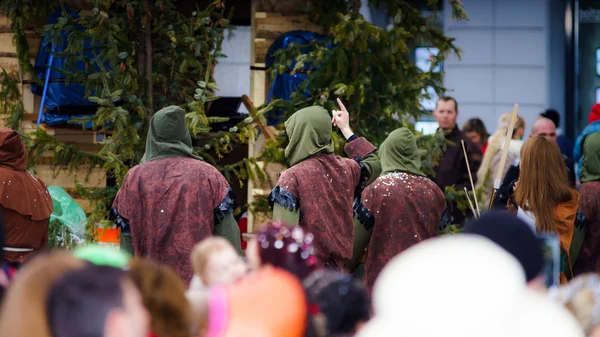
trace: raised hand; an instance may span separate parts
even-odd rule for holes
[[[349,125],[349,114],[346,108],[338,97],[337,102],[341,110],[333,110],[332,113],[333,116],[332,121],[333,125],[338,127],[343,134],[346,139],[347,139],[353,135],[353,133]]]

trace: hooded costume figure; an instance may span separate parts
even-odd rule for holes
[[[353,135],[349,138],[344,150],[351,159],[343,158],[333,154],[334,148],[332,137],[332,120],[326,109],[314,106],[298,110],[285,123],[286,131],[289,138],[289,144],[284,151],[290,167],[282,173],[276,186],[269,196],[269,201],[273,208],[273,219],[292,225],[299,225],[306,231],[313,234],[317,257],[326,266],[333,269],[345,269],[349,267],[352,255],[353,237],[353,200],[356,193],[361,191],[363,186],[379,174],[380,164],[375,154],[376,148],[364,138]]]
[[[587,226],[583,243],[574,267],[574,271],[575,275],[588,272],[592,272],[596,273],[600,272],[600,131],[587,135],[583,141],[583,155],[581,173],[581,180],[582,184],[579,189],[579,210],[589,222]]]
[[[32,174],[27,171],[27,157],[25,145],[17,132],[8,128],[0,127],[0,204],[3,208],[3,213],[5,224],[5,236],[4,257],[6,262],[13,263],[22,263],[35,251],[45,247],[48,241],[48,230],[49,218],[53,211],[53,204],[46,185]]]
[[[379,151],[382,165],[382,175],[362,192],[362,200],[365,206],[362,214],[357,214],[365,229],[372,232],[370,241],[368,245],[365,267],[365,279],[367,288],[370,294],[377,277],[389,260],[410,247],[422,241],[438,235],[442,218],[446,209],[446,200],[444,195],[437,185],[429,179],[420,171],[421,165],[420,153],[414,136],[409,129],[403,127],[395,130],[391,133],[381,146]],[[355,249],[355,254],[364,252],[364,246],[359,249]]]
[[[137,256],[149,257],[174,268],[181,278],[189,283],[192,277],[193,272],[189,257],[194,245],[201,240],[214,234],[223,236],[231,241],[238,251],[241,251],[240,233],[232,213],[235,205],[229,184],[220,172],[193,153],[191,138],[185,122],[185,111],[179,107],[171,106],[158,111],[152,118],[146,144],[146,150],[141,163],[129,171],[113,203],[112,214],[121,229],[121,247]]]

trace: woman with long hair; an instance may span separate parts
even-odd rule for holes
[[[574,224],[579,201],[579,193],[570,186],[566,168],[558,145],[554,141],[538,136],[529,139],[524,143],[521,151],[520,178],[515,187],[514,204],[518,207],[517,211],[518,215],[535,228],[537,232],[557,234],[560,241],[561,253],[561,258],[566,263],[561,263],[561,283],[566,282],[565,272],[569,271],[572,276],[572,268],[569,253],[575,228]]]
[[[497,173],[498,167],[502,156],[502,152],[508,127],[512,117],[512,113],[504,113],[499,121],[499,128],[489,139],[486,151],[483,158],[482,163],[477,173],[477,188],[491,183]],[[514,127],[513,136],[509,144],[509,151],[503,173],[504,176],[511,164],[519,160],[521,148],[523,144],[522,138],[525,130],[525,121],[522,117],[518,116]],[[489,203],[490,194],[483,195],[483,204],[486,205]],[[485,191],[491,190],[491,188],[486,188]]]

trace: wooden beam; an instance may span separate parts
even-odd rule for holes
[[[256,25],[256,33],[255,38],[275,39],[284,33],[295,30],[306,30],[323,34],[323,27],[311,22],[308,15],[294,15],[286,16],[276,13],[256,13],[255,17]]]
[[[78,171],[71,174],[65,169],[59,169],[56,171],[51,165],[36,165],[34,167],[35,175],[47,185],[59,186],[66,189],[69,188],[75,189],[76,187],[75,180],[79,181],[85,188],[102,188],[106,187],[106,171],[101,168],[93,168],[91,173],[87,176],[88,172],[88,168],[84,167],[80,168]]]

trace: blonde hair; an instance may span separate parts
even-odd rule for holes
[[[74,257],[66,252],[55,252],[36,256],[24,265],[13,280],[5,296],[0,313],[0,336],[21,337],[51,337],[47,315],[47,297],[54,282],[67,272],[84,267],[85,262]]]
[[[563,304],[566,309],[571,313],[586,333],[589,336],[600,323],[600,278],[597,274],[590,273],[579,276],[572,280],[567,286],[561,287],[556,295],[558,301]]]
[[[483,185],[486,181],[487,175],[491,168],[490,165],[495,156],[503,149],[504,141],[512,115],[511,113],[504,113],[499,120],[499,128],[488,140],[488,146],[486,150],[480,167],[477,173],[477,183],[478,187]],[[513,135],[520,129],[525,129],[525,121],[521,116],[517,116],[514,128]]]
[[[515,193],[515,200],[518,206],[527,211],[531,211],[535,216],[537,229],[543,232],[557,233],[557,221],[554,210],[557,205],[571,200],[576,191],[570,187],[567,172],[561,152],[556,142],[539,136],[526,140],[521,149],[521,155],[519,183]]]
[[[221,237],[213,236],[203,240],[195,245],[191,255],[191,259],[194,270],[195,273],[201,278],[203,282],[206,282],[207,267],[210,256],[218,252],[223,251],[227,249],[231,249],[235,250],[232,244],[227,240]]]

